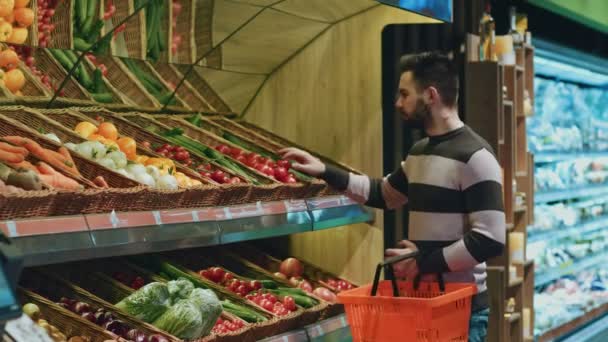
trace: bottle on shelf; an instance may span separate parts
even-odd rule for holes
[[[479,35],[480,39],[479,46],[479,61],[497,61],[497,56],[495,50],[495,22],[493,18],[490,13],[491,11],[491,5],[487,1],[485,10],[480,20],[479,25]]]
[[[514,48],[520,47],[522,46],[524,42],[524,38],[517,29],[517,25],[516,20],[517,16],[516,11],[516,9],[513,5],[510,9],[509,13],[510,17],[510,29],[508,33],[512,38]]]

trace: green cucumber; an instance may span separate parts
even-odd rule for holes
[[[74,41],[74,47],[76,50],[83,51],[87,51],[91,46],[91,44],[90,44],[83,39],[79,37],[75,37],[73,43]]]
[[[278,285],[275,281],[271,280],[259,280],[263,287],[267,289],[277,289],[278,287]]]
[[[113,97],[111,93],[90,93],[91,97],[97,102],[104,103],[112,103],[113,101]]]
[[[103,92],[105,87],[103,83],[103,77],[101,69],[98,68],[94,70],[93,77],[93,87],[92,91],[95,93],[99,93]]]

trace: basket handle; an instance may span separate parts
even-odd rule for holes
[[[399,292],[396,280],[394,274],[393,264],[407,259],[416,257],[419,253],[418,251],[415,251],[405,254],[392,257],[386,259],[382,262],[378,263],[375,271],[374,280],[371,293],[371,296],[375,296],[377,292],[378,287],[380,278],[380,274],[383,268],[385,269],[385,274],[388,279],[390,279],[392,287],[394,297],[399,297]],[[438,281],[440,290],[442,293],[445,292],[445,284],[442,273],[438,273],[437,276]],[[414,289],[418,289],[421,279],[421,274],[419,273],[414,280]]]

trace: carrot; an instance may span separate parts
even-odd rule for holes
[[[40,174],[47,175],[52,175],[57,173],[57,171],[47,164],[43,162],[39,162],[37,165],[37,168],[40,173]]]
[[[31,170],[37,173],[39,173],[39,170],[33,165],[29,162],[27,161],[23,161],[19,163],[10,163],[9,165],[15,169],[18,170],[20,169]]]
[[[43,175],[45,174],[39,176],[44,183],[58,189],[71,190],[77,190],[81,188],[81,185],[75,181],[57,172],[52,175]]]
[[[18,136],[6,136],[1,139],[15,145],[19,146],[23,146],[27,143],[29,139]]]
[[[61,146],[58,150],[59,154],[60,154],[66,159],[64,163],[65,164],[73,169],[74,173],[80,176],[81,174],[76,166],[76,165],[68,149],[63,146]]]
[[[102,188],[109,188],[109,186],[105,180],[102,176],[97,176],[93,181],[94,184]]]
[[[67,160],[65,156],[60,153],[44,148],[38,143],[31,139],[17,136],[8,136],[3,138],[4,140],[16,145],[26,148],[31,154],[57,168],[72,174],[80,176],[81,175],[71,159]]]
[[[29,154],[28,150],[22,147],[10,145],[10,144],[4,142],[0,142],[0,150],[3,150],[7,152],[22,154],[23,156],[27,156]]]
[[[0,150],[0,161],[10,163],[19,163],[24,161],[24,157],[23,155],[18,153],[8,152],[4,150]]]

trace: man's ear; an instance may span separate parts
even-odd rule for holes
[[[430,86],[424,90],[423,97],[425,104],[430,105],[430,104],[438,101],[439,99],[439,94],[437,88]]]

